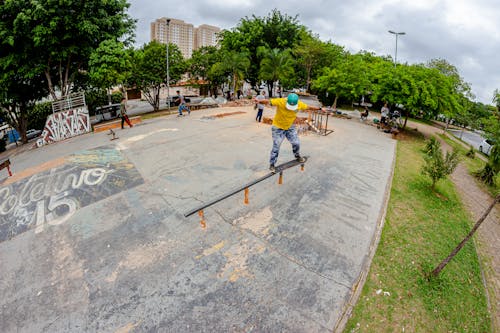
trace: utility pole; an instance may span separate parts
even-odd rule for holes
[[[166,46],[166,54],[167,74],[167,106],[170,111],[170,97],[169,90],[170,88],[169,83],[170,79],[169,72],[169,24],[171,20],[172,19],[167,19],[166,21],[167,25],[167,29]]]
[[[405,32],[395,32],[391,30],[388,31],[388,32],[395,35],[396,39],[395,55],[394,62],[394,66],[396,66],[397,62],[397,53],[398,37],[400,35],[405,35]]]

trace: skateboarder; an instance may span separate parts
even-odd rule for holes
[[[124,122],[126,122],[129,126],[130,128],[133,127],[128,117],[127,112],[126,98],[124,96],[121,100],[120,108],[121,124],[121,129],[124,129]]]
[[[305,162],[305,158],[300,156],[300,143],[294,123],[298,111],[307,109],[318,110],[322,108],[307,105],[300,101],[298,95],[294,93],[290,93],[286,98],[260,99],[258,102],[262,104],[267,104],[272,106],[276,106],[276,114],[273,120],[272,127],[272,133],[273,145],[270,156],[270,166],[269,168],[271,172],[276,172],[275,164],[278,158],[280,146],[285,137],[292,145],[292,149],[295,157],[298,162]]]

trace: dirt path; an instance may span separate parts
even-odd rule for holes
[[[497,204],[478,230],[478,237],[476,237],[476,243],[479,255],[481,259],[483,272],[487,287],[490,306],[492,314],[492,324],[493,332],[500,332],[500,228],[500,206]],[[451,178],[455,184],[458,191],[465,206],[468,210],[474,222],[476,222],[493,200],[492,196],[478,184],[474,177],[469,174],[465,165],[461,162],[452,175]],[[411,128],[416,128],[426,136],[442,133],[442,130],[434,127],[412,122],[407,124]],[[445,149],[452,149],[442,140],[440,140]]]

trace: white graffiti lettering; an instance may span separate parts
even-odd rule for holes
[[[37,140],[37,144],[40,148],[43,145],[54,142],[59,141],[72,137],[90,132],[90,118],[86,106],[81,108],[58,112],[48,116],[41,138]]]
[[[73,190],[78,189],[84,185],[89,186],[95,186],[103,183],[109,173],[114,172],[111,170],[107,170],[103,168],[93,168],[80,171],[80,175],[74,173],[76,167],[61,171],[58,173],[52,172],[45,176],[34,175],[25,184],[18,195],[11,193],[10,187],[5,187],[0,189],[0,215],[7,215],[17,208],[25,207],[33,203],[42,201],[47,197],[49,200],[49,211],[60,205],[66,205],[70,211],[76,210],[75,201],[70,203],[68,200],[62,200],[62,195],[68,196],[68,190]],[[56,215],[52,215],[54,220]]]

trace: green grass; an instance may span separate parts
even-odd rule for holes
[[[479,264],[473,242],[469,242],[453,260],[447,265],[438,278],[432,279],[426,278],[431,270],[440,263],[465,236],[471,228],[472,224],[450,180],[440,180],[437,184],[437,194],[430,189],[431,181],[421,174],[423,139],[418,132],[399,138],[395,171],[384,229],[362,293],[353,311],[352,317],[347,324],[345,332],[402,332],[404,327],[404,332],[490,332],[491,320],[488,312],[484,287],[482,282]],[[383,295],[386,290],[391,295]],[[375,291],[384,290],[378,295]]]

